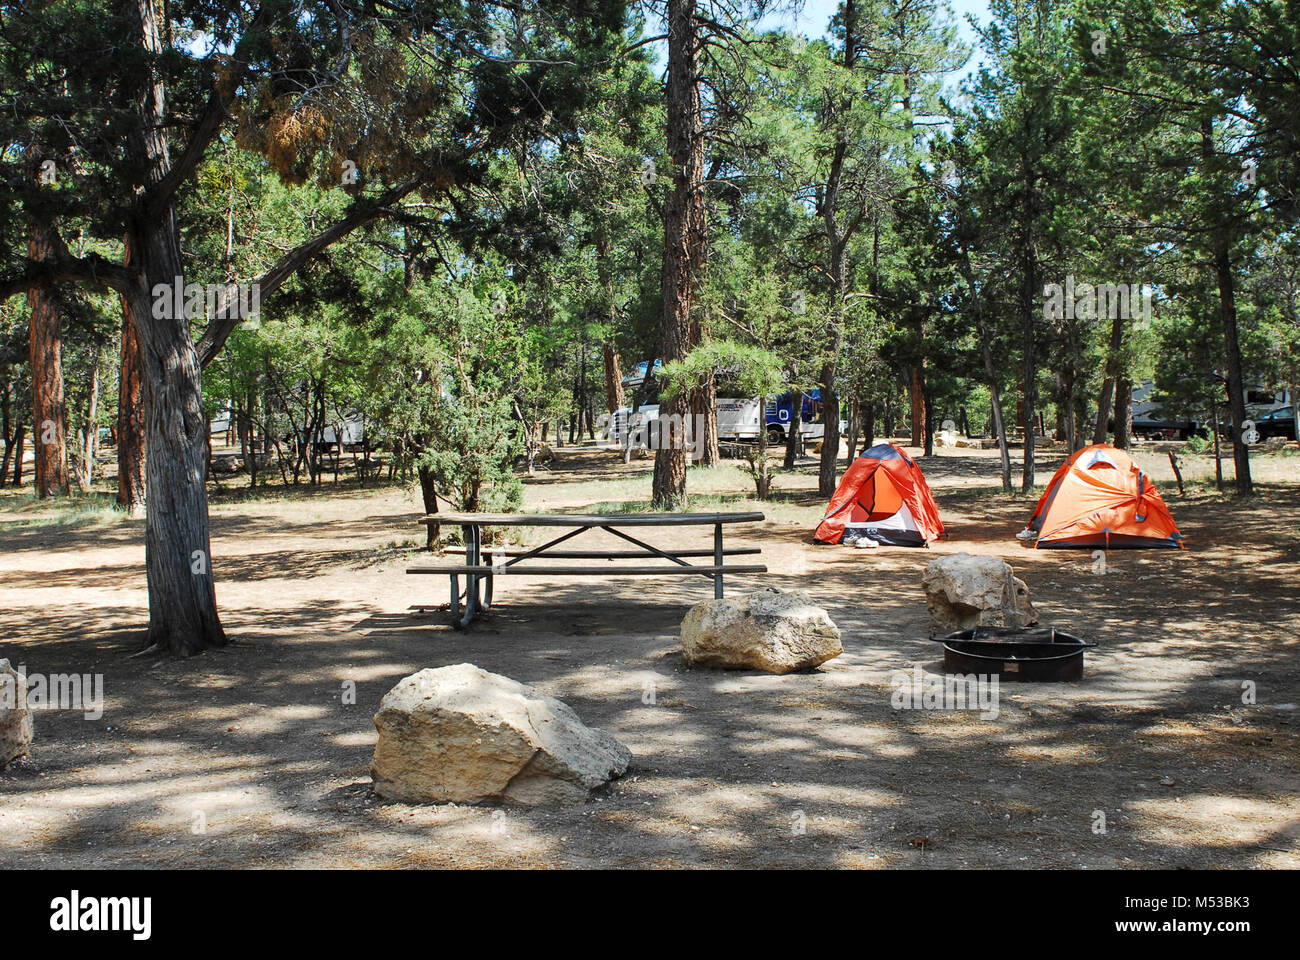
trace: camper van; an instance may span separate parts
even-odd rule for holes
[[[758,440],[760,398],[716,398],[715,407],[719,440],[728,441],[751,442]],[[643,438],[649,435],[649,424],[658,418],[659,408],[658,404],[645,404],[633,411],[627,407],[614,412],[610,422],[610,438],[621,444],[630,431]],[[793,422],[794,408],[792,394],[785,394],[768,402],[765,419],[769,442],[775,444],[784,443]],[[823,437],[825,429],[819,391],[811,391],[803,396],[801,434],[804,439],[816,440]],[[846,424],[841,420],[841,433],[846,432]]]
[[[341,440],[344,447],[351,447],[360,446],[365,440],[365,418],[363,413],[351,413],[340,423],[341,431],[336,431],[335,423],[331,423],[322,428],[321,439],[323,443],[331,445],[338,443],[339,439],[338,432],[342,434]]]
[[[1281,389],[1273,391],[1260,384],[1247,385],[1245,393],[1245,407],[1247,418],[1254,420],[1259,420],[1292,403],[1293,399],[1290,391]]]
[[[785,441],[794,421],[794,409],[793,394],[788,393],[768,402],[766,421],[770,443],[780,443]],[[800,434],[803,438],[816,440],[822,438],[825,432],[825,413],[821,400],[820,389],[802,393]],[[847,432],[847,424],[841,419],[841,434]],[[723,434],[720,425],[719,432]]]
[[[1208,419],[1204,423],[1190,418],[1167,416],[1158,403],[1150,399],[1155,390],[1153,382],[1148,380],[1134,386],[1132,397],[1132,428],[1135,436],[1149,438],[1186,439],[1192,435],[1209,431],[1212,425]],[[1292,397],[1288,390],[1272,391],[1262,384],[1254,383],[1246,386],[1244,398],[1247,419],[1258,422],[1291,405]],[[1220,431],[1231,433],[1226,410],[1221,409]]]

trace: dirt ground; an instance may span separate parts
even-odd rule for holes
[[[236,644],[185,662],[135,657],[145,616],[143,524],[103,512],[67,513],[6,490],[0,500],[0,654],[34,673],[103,673],[106,712],[96,721],[71,711],[39,711],[32,756],[0,772],[0,867],[711,867],[1297,868],[1300,856],[1300,456],[1256,456],[1259,497],[1235,504],[1204,484],[1210,460],[1183,457],[1189,491],[1180,499],[1163,454],[1138,456],[1160,487],[1186,540],[1186,551],[1113,551],[1102,574],[1087,551],[1027,551],[1016,542],[1033,502],[998,492],[996,451],[945,450],[923,461],[950,535],[931,549],[814,547],[809,533],[822,511],[811,459],[777,481],[778,501],[759,505],[745,498],[750,481],[733,466],[692,475],[701,508],[765,509],[767,522],[730,532],[731,544],[761,546],[769,575],[732,578],[728,593],[764,585],[812,590],[842,630],[845,653],[812,673],[781,676],[686,669],[676,631],[689,605],[712,595],[706,581],[511,579],[498,591],[495,612],[465,633],[450,629],[446,612],[412,613],[417,600],[446,600],[444,580],[402,573],[420,533],[416,494],[400,487],[273,492],[249,499],[233,477],[213,496],[213,549],[223,621]],[[627,776],[583,806],[530,809],[397,805],[372,796],[367,768],[376,737],[371,718],[383,693],[411,671],[466,661],[540,687],[624,742],[635,757]],[[1043,621],[1099,641],[1078,684],[1004,684],[996,720],[968,712],[893,709],[891,678],[915,668],[941,673],[919,580],[936,555],[962,551],[1005,557],[1028,584]],[[566,450],[527,487],[525,510],[574,509],[604,503],[632,509],[649,494],[649,462]],[[707,545],[711,530],[657,533],[655,543]],[[356,705],[341,702],[346,681],[356,683]],[[1046,452],[1039,481],[1062,459]]]

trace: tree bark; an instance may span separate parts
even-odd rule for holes
[[[16,427],[13,445],[14,458],[12,479],[14,486],[22,486],[22,473],[24,454],[25,426],[21,421]]]
[[[428,467],[422,466],[417,469],[421,488],[422,500],[426,515],[438,514],[438,508],[435,483],[432,472]],[[430,522],[426,527],[426,550],[433,551],[438,542],[440,531],[440,525]]]
[[[711,371],[698,386],[690,392],[690,405],[693,421],[690,426],[692,444],[698,446],[700,453],[699,466],[716,466],[720,460],[716,416],[716,380]],[[690,346],[693,350],[703,342],[703,328],[696,317],[691,324]]]
[[[860,434],[861,410],[859,398],[855,396],[849,401],[848,422],[848,431],[846,451],[846,463],[852,464],[857,447],[857,441]]]
[[[692,393],[692,411],[696,419],[691,426],[692,431],[699,431],[699,438],[692,432],[692,440],[700,445],[701,453],[699,465],[706,466],[716,466],[720,459],[716,414],[716,379],[710,374],[700,387]]]
[[[35,442],[34,479],[35,493],[40,498],[69,495],[68,459],[66,446],[67,416],[61,353],[62,343],[61,318],[55,290],[50,286],[41,285],[28,289],[31,390],[33,406],[33,427]],[[29,243],[29,258],[37,262],[52,259],[55,253],[51,226],[37,223]]]
[[[928,457],[934,456],[934,426],[933,401],[928,386],[924,361],[922,361],[920,386],[922,390],[924,422],[924,443],[923,456]]]
[[[909,392],[911,419],[911,433],[910,442],[913,447],[923,447],[925,431],[925,412],[924,389],[920,364],[914,364],[909,368],[910,386]]]
[[[1246,419],[1244,382],[1235,299],[1235,292],[1230,247],[1230,238],[1225,226],[1219,225],[1212,234],[1213,267],[1218,285],[1220,322],[1223,331],[1227,371],[1228,408],[1232,426],[1233,453],[1237,495],[1248,496],[1253,493],[1248,447],[1244,440],[1243,425]],[[1214,159],[1213,122],[1208,116],[1201,120],[1201,155],[1208,163]]]
[[[98,434],[97,418],[99,395],[99,368],[103,348],[97,344],[92,351],[92,361],[86,411],[80,436],[76,481],[81,492],[88,493],[92,490],[95,456]]]
[[[705,243],[704,150],[694,0],[667,0],[668,56],[666,118],[668,152],[673,163],[672,182],[664,208],[662,356],[665,363],[683,358],[690,348],[691,316]],[[653,480],[653,504],[662,510],[682,507],[686,497],[686,459],[681,437],[661,435],[661,448],[656,453]],[[660,405],[660,418],[681,418],[689,413],[689,396],[683,390]]]
[[[1232,427],[1233,454],[1237,495],[1248,496],[1254,492],[1249,457],[1249,448],[1244,439],[1243,426],[1246,420],[1244,381],[1235,302],[1234,280],[1227,238],[1220,232],[1215,238],[1214,267],[1219,290],[1220,314],[1226,353],[1228,404]]]
[[[159,284],[170,290],[185,281],[174,204],[169,196],[158,208],[130,222],[128,243],[136,269],[127,284],[130,310],[139,335],[144,389],[147,457],[146,566],[150,614],[146,644],[184,657],[228,642],[216,608],[205,481],[208,425],[201,406],[201,364],[184,310],[160,309],[155,316],[152,292]],[[159,189],[172,170],[165,130],[165,89],[152,75],[139,92],[141,127],[128,136],[128,153],[144,174],[146,192]],[[140,45],[153,56],[162,51],[151,0],[129,0]]]
[[[1119,310],[1113,319],[1107,353],[1104,379],[1098,403],[1097,421],[1094,429],[1092,443],[1097,444],[1104,443],[1109,430],[1109,421],[1112,415],[1113,407],[1112,397],[1121,371],[1124,333],[1127,325]]]
[[[1038,305],[1036,294],[1038,284],[1037,258],[1032,235],[1032,205],[1030,191],[1031,185],[1025,184],[1024,213],[1025,219],[1022,236],[1024,263],[1020,303],[1023,339],[1023,383],[1025,407],[1022,482],[1022,493],[1030,493],[1035,483],[1035,420],[1037,398],[1034,315]]]
[[[625,406],[624,392],[622,384],[622,378],[620,358],[612,340],[606,340],[603,345],[603,354],[607,402],[607,412],[612,415],[619,409]]]
[[[839,122],[823,199],[822,218],[826,236],[832,293],[831,315],[828,324],[827,353],[820,375],[823,416],[823,438],[818,475],[819,496],[832,496],[837,486],[838,458],[840,441],[839,416],[839,397],[837,388],[838,362],[843,346],[843,312],[847,292],[846,257],[849,236],[858,220],[850,221],[850,227],[843,226],[837,216],[843,184],[844,164],[850,150],[845,122]],[[855,0],[846,0],[841,10],[844,35],[843,68],[850,73],[854,70],[858,40],[858,24]],[[845,112],[850,108],[849,102],[841,102],[840,109]]]
[[[1117,381],[1114,417],[1114,446],[1119,449],[1128,450],[1131,441],[1132,381],[1125,375]]]
[[[784,469],[793,469],[796,463],[798,455],[802,452],[802,411],[804,395],[802,391],[794,391],[789,394],[792,403],[791,418],[787,429],[786,444],[783,465]]]
[[[117,504],[131,517],[144,517],[146,496],[145,475],[145,424],[140,346],[137,327],[132,318],[132,301],[128,298],[122,298],[123,318],[121,338],[117,432],[118,485]]]

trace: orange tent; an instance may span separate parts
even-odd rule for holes
[[[1056,472],[1040,500],[1021,538],[1025,540],[1033,539],[1037,548],[1124,548],[1181,547],[1181,536],[1163,500],[1150,480],[1124,452],[1107,445],[1093,445],[1079,451],[1067,459]]]
[[[881,444],[864,451],[847,470],[829,504],[827,512],[814,534],[815,541],[833,544],[867,537],[883,544],[906,546],[925,546],[929,541],[943,536],[944,532],[938,509],[924,476],[917,464],[900,449],[890,444]]]

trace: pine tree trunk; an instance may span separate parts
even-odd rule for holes
[[[1035,421],[1037,402],[1037,367],[1035,353],[1035,312],[1038,307],[1036,296],[1037,286],[1037,257],[1033,244],[1029,193],[1027,189],[1024,203],[1026,207],[1022,241],[1024,245],[1024,273],[1022,280],[1020,303],[1023,341],[1023,385],[1025,409],[1022,479],[1022,492],[1027,494],[1032,491],[1035,481]]]
[[[860,434],[861,414],[861,406],[859,398],[855,396],[850,400],[848,415],[848,432],[846,452],[846,463],[852,464],[857,447],[857,441]]]
[[[699,465],[706,466],[716,466],[720,460],[716,413],[716,381],[711,374],[699,389],[693,392],[692,408],[695,420],[691,427],[692,431],[699,431],[698,438],[692,432],[692,440],[700,446],[701,453]]]
[[[93,349],[87,405],[78,457],[77,484],[82,492],[88,493],[92,490],[96,446],[98,433],[97,419],[99,394],[99,370],[102,348],[97,344]]]
[[[144,517],[146,496],[145,475],[145,419],[139,335],[132,317],[131,300],[123,298],[123,318],[121,338],[117,432],[118,490],[116,503],[131,517]]]
[[[1128,450],[1131,440],[1132,396],[1132,381],[1127,377],[1123,377],[1117,381],[1115,408],[1113,415],[1114,423],[1114,446],[1119,449]]]
[[[924,427],[924,445],[923,456],[928,457],[934,456],[934,426],[933,403],[926,378],[924,364],[921,368],[922,374],[921,384],[923,397]]]
[[[426,516],[439,513],[434,478],[431,470],[427,467],[421,465],[418,469],[418,476],[421,488],[422,500]],[[438,542],[440,533],[440,525],[430,522],[426,527],[426,550],[433,551]]]
[[[619,409],[625,406],[620,359],[612,340],[607,340],[603,345],[603,354],[607,401],[607,412],[612,415]]]
[[[1244,382],[1235,299],[1235,292],[1230,249],[1230,239],[1225,227],[1219,226],[1214,232],[1212,238],[1213,266],[1218,286],[1220,322],[1224,338],[1227,373],[1228,411],[1231,419],[1236,488],[1238,495],[1251,495],[1253,490],[1248,447],[1244,440],[1243,425],[1246,419]],[[1201,151],[1207,164],[1214,159],[1213,122],[1208,116],[1201,120]]]
[[[22,486],[22,472],[24,455],[25,425],[20,422],[16,427],[13,445],[14,458],[12,479],[14,486]]]
[[[1122,364],[1123,339],[1127,323],[1117,310],[1113,319],[1106,361],[1105,374],[1099,399],[1097,421],[1094,429],[1092,443],[1097,444],[1104,443],[1109,430],[1109,423],[1113,410],[1113,397]]]
[[[695,0],[667,0],[668,60],[667,83],[667,149],[673,163],[672,181],[664,207],[662,357],[665,363],[683,358],[690,348],[691,320],[696,281],[701,269],[705,241],[704,148],[694,15]],[[653,481],[653,504],[660,509],[680,508],[686,499],[686,458],[680,436],[661,437],[661,448],[656,452]],[[689,413],[689,397],[681,392],[660,405],[660,417],[681,419]]]
[[[843,318],[845,298],[847,293],[846,252],[848,238],[837,217],[843,178],[843,167],[849,150],[843,128],[838,131],[828,175],[822,213],[829,257],[832,304],[828,327],[827,355],[820,376],[823,417],[823,436],[818,475],[818,489],[821,496],[830,497],[836,490],[840,436],[839,423],[839,400],[837,388],[838,362],[843,344]],[[844,68],[852,72],[856,47],[856,5],[850,0],[844,7],[846,39],[844,54]]]
[[[925,431],[925,411],[924,390],[920,365],[911,365],[909,372],[910,378],[911,442],[912,447],[923,447]]]
[[[1249,457],[1249,448],[1244,439],[1243,425],[1246,420],[1244,381],[1235,302],[1234,280],[1227,240],[1221,235],[1215,239],[1214,266],[1219,292],[1221,322],[1226,353],[1228,404],[1232,427],[1233,454],[1237,495],[1249,496],[1254,492]]]
[[[61,320],[55,291],[51,287],[39,286],[28,289],[31,387],[33,406],[33,427],[35,443],[34,482],[36,496],[43,498],[69,495],[69,483],[66,441],[67,419],[61,358],[62,337]],[[53,244],[49,226],[36,226],[29,242],[29,256],[35,262],[53,257]]]
[[[174,206],[169,202],[132,222],[128,244],[138,272],[129,294],[131,311],[140,339],[145,406],[147,507],[146,516],[146,568],[150,614],[147,644],[183,657],[228,642],[216,608],[205,481],[208,450],[208,423],[202,408],[200,364],[188,318],[174,309],[153,310],[155,287],[183,284],[184,271]],[[156,80],[140,90],[141,129],[128,137],[130,157],[145,174],[146,188],[155,187],[170,171],[170,159],[163,122],[165,90]],[[141,46],[153,54],[161,51],[151,0],[133,0]]]
[[[697,389],[691,391],[690,406],[693,419],[690,427],[692,443],[700,450],[698,465],[711,467],[718,465],[720,458],[717,432],[716,409],[716,380],[711,371]],[[693,350],[703,342],[703,329],[696,317],[691,324],[690,346]]]
[[[791,417],[786,438],[786,445],[783,466],[785,470],[793,469],[795,465],[802,446],[802,417],[803,395],[802,391],[795,391],[790,394],[792,405]]]

